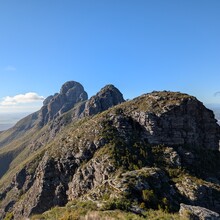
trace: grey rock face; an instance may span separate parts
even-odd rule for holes
[[[46,124],[47,122],[55,119],[72,108],[78,103],[82,102],[88,99],[88,96],[84,89],[82,85],[74,81],[69,81],[62,86],[59,94],[56,94],[45,99],[43,108],[41,108],[40,115],[42,125]],[[81,118],[79,117],[94,115],[106,110],[109,108],[121,103],[124,102],[123,96],[117,88],[112,85],[108,85],[103,88],[94,96],[92,97],[84,104],[79,105],[74,112],[74,118]]]
[[[74,81],[70,81],[68,82],[67,82],[62,86],[60,91],[60,95],[65,95],[67,100],[71,100],[76,103],[82,101],[86,100],[88,98],[87,94],[84,90],[83,86],[79,83]]]
[[[93,143],[87,142],[82,144],[84,148],[77,154],[73,155],[69,150],[64,150],[64,146],[62,146],[64,152],[61,153],[60,158],[55,159],[50,157],[47,152],[44,155],[36,169],[35,174],[31,179],[32,184],[29,184],[29,187],[25,195],[22,200],[20,200],[14,204],[14,212],[15,219],[22,219],[31,215],[41,213],[55,206],[61,206],[65,205],[68,201],[68,197],[67,193],[69,189],[70,190],[68,185],[71,177],[74,175],[76,179],[78,178],[77,174],[78,174],[77,168],[81,165],[82,161],[89,160],[93,155],[96,149],[96,145]],[[97,181],[102,171],[99,170],[100,166],[105,167],[100,161],[100,164],[93,167],[96,169]],[[75,193],[80,193],[80,189],[86,181],[82,181],[79,185],[79,188],[75,188]],[[23,178],[19,178],[24,185],[28,185],[23,183],[24,175]],[[90,189],[85,187],[83,188],[88,191]],[[88,167],[88,172],[90,172],[90,167]],[[17,174],[16,178],[17,180],[19,176]],[[11,186],[13,187],[17,189],[17,187]],[[90,176],[92,177],[93,172]],[[22,175],[24,172],[22,170]]]
[[[197,99],[188,97],[182,100],[172,94],[162,96],[156,93],[145,95],[130,102],[125,103],[96,117],[87,117],[77,122],[80,117],[89,116],[96,114],[124,101],[122,94],[112,85],[107,86],[86,102],[87,96],[81,85],[75,82],[68,82],[62,86],[60,93],[46,99],[40,113],[44,124],[52,120],[46,132],[52,136],[49,140],[55,140],[47,151],[40,155],[34,168],[29,164],[32,170],[23,168],[16,174],[10,186],[0,192],[0,218],[7,212],[13,212],[15,219],[21,219],[36,213],[41,213],[57,205],[64,205],[71,199],[90,199],[98,201],[106,194],[114,198],[125,193],[136,192],[131,194],[137,201],[148,191],[156,194],[158,202],[165,198],[173,205],[179,207],[179,202],[185,202],[189,204],[203,206],[214,211],[220,209],[218,183],[214,185],[203,181],[198,181],[186,174],[181,174],[180,179],[176,178],[174,183],[171,173],[167,172],[166,167],[173,172],[186,165],[195,166],[196,160],[203,160],[195,154],[197,148],[205,150],[201,147],[218,150],[219,128],[211,111],[207,110]],[[140,160],[140,169],[124,167],[122,173],[116,165],[112,151],[115,148],[125,149],[126,154],[119,155],[118,160],[124,157],[129,158],[130,154],[134,156],[129,163],[136,163],[135,154]],[[45,144],[49,143],[43,138],[39,140],[40,144]],[[56,135],[61,128],[64,129],[61,137]],[[33,146],[33,153],[39,149],[35,142]],[[68,131],[64,126],[73,122]],[[103,121],[110,122],[105,128]],[[144,158],[138,157],[138,151]],[[216,177],[218,182],[218,177],[216,173],[212,177]],[[185,144],[190,147],[185,149]],[[110,138],[112,133],[115,137]],[[151,108],[145,106],[150,104]],[[106,127],[107,132],[103,133]],[[161,147],[164,151],[159,151]],[[129,171],[125,169],[134,169]],[[142,148],[138,148],[142,144]]]
[[[219,195],[216,192],[215,188],[214,188],[206,183],[199,183],[197,180],[197,182],[193,179],[188,177],[184,177],[184,179],[178,183],[175,184],[175,186],[178,190],[182,196],[183,196],[187,199],[189,204],[194,205],[203,206],[211,209],[215,211],[216,211],[220,210],[220,205],[218,196],[216,196],[216,194]]]
[[[67,189],[67,185],[69,176],[71,176],[75,169],[76,164],[74,160],[70,161],[70,158],[64,158],[60,161],[56,161],[51,158],[45,152],[45,154],[38,166],[35,175],[32,179],[33,183],[28,187],[28,191],[23,198],[16,203],[14,207],[14,215],[15,219],[23,219],[24,216],[27,217],[34,213],[41,213],[56,205],[61,206],[67,204],[67,197],[65,193]]]
[[[74,81],[71,81],[67,82],[62,86],[59,94],[55,94],[54,96],[50,96],[44,100],[44,105],[41,109],[40,113],[41,123],[43,125],[52,120],[56,118],[65,112],[69,110],[74,107],[74,105],[80,102],[87,100],[88,96],[83,87],[80,83]]]
[[[187,217],[191,220],[220,220],[220,215],[217,213],[205,208],[198,206],[184,205],[186,204],[182,204],[184,203],[180,204],[180,208],[179,212],[181,216],[186,217]]]
[[[123,192],[129,191],[131,188],[137,192],[140,191],[147,189],[147,190],[154,189],[161,189],[163,184],[164,186],[169,180],[169,179],[161,169],[154,167],[155,168],[144,167],[143,169],[130,171],[121,174],[122,178],[116,178],[113,182],[114,186]]]
[[[90,190],[100,186],[100,185],[105,183],[108,182],[110,175],[115,169],[114,165],[112,165],[108,157],[109,156],[104,155],[100,158],[97,158],[93,159],[83,167],[79,168],[74,175],[72,180],[69,185],[69,189],[68,194],[69,200],[73,199],[78,198],[83,195],[90,191]]]
[[[173,148],[169,147],[167,147],[164,153],[165,159],[166,157],[166,162],[170,164],[173,167],[181,167],[181,159],[179,155]]]
[[[46,98],[43,102],[43,106],[44,106],[48,105],[51,100],[56,96],[59,94],[57,93],[53,94],[55,95],[51,95]]]
[[[60,116],[62,117],[54,117],[53,122],[50,127],[50,131],[51,137],[54,137],[59,130],[66,125],[72,122],[74,122],[83,117],[97,114],[124,101],[123,97],[120,91],[112,85],[107,85],[99,92],[88,100],[86,101],[85,97],[79,100],[81,101],[76,101],[77,102],[71,110],[71,113],[67,116],[63,117],[63,115]],[[62,87],[60,91],[60,95],[67,94],[65,95],[69,97],[69,99],[73,100],[77,99],[74,97],[75,93],[71,91],[75,89],[73,82],[66,82]],[[62,111],[57,112],[61,114],[63,114],[62,113],[67,105],[63,107]],[[42,108],[42,112],[43,112],[45,107],[47,113],[47,106]],[[81,95],[84,96],[84,93],[81,93],[81,94],[78,94],[80,99]],[[53,97],[51,100],[53,100],[54,96]],[[73,88],[70,87],[73,86]]]
[[[193,97],[188,97],[182,100],[181,99],[177,100],[171,96],[165,97],[162,100],[158,98],[157,93],[147,94],[145,98],[149,98],[152,106],[157,105],[159,110],[157,111],[153,109],[152,112],[146,112],[134,111],[131,116],[140,123],[146,129],[148,142],[152,144],[164,144],[170,146],[187,145],[193,147],[203,147],[208,148],[214,150],[219,150],[220,128],[216,120],[212,111],[207,109],[203,104]],[[165,102],[170,103],[176,103],[171,105]]]
[[[102,88],[100,92],[99,92],[94,96],[89,99],[86,104],[84,114],[87,115],[94,115],[107,109],[123,102],[124,102],[123,96],[121,92],[115,87],[112,85],[108,85],[103,88]]]

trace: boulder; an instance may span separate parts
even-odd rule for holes
[[[185,217],[191,220],[220,220],[220,215],[217,213],[205,208],[198,206],[194,206],[188,205],[181,203],[179,212],[180,216]]]

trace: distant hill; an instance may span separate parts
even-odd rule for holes
[[[12,124],[0,124],[0,132],[6,130],[10,128],[14,125],[14,123]]]
[[[144,94],[129,101],[125,101],[121,92],[112,85],[105,86],[95,95],[89,99],[82,85],[78,82],[70,81],[62,86],[60,92],[48,97],[40,110],[27,116],[19,121],[16,125],[0,134],[0,219],[14,219],[18,220],[30,217],[32,219],[95,219],[108,214],[107,210],[122,210],[110,212],[112,219],[127,219],[123,217],[130,215],[129,219],[142,219],[150,216],[151,209],[160,214],[159,219],[180,219],[179,210],[181,215],[198,218],[202,216],[211,219],[219,219],[220,201],[220,153],[219,149],[220,127],[216,122],[213,112],[205,107],[199,100],[192,96],[178,92],[160,91]],[[118,218],[113,218],[115,214]]]
[[[6,130],[10,128],[16,124],[19,120],[30,114],[29,112],[24,112],[20,113],[16,112],[17,113],[0,113],[0,131]]]

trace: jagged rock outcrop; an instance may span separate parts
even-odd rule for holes
[[[74,105],[80,102],[84,101],[88,99],[88,96],[83,87],[80,83],[74,81],[70,81],[68,82],[67,82],[62,86],[59,94],[55,94],[54,96],[49,96],[44,102],[44,106],[41,108],[40,113],[41,122],[43,125],[59,116],[74,107]]]
[[[220,195],[218,190],[216,189],[215,185],[210,184],[204,181],[199,181],[194,178],[185,176],[182,180],[177,182],[175,186],[181,195],[185,197],[190,205],[205,206],[203,207],[209,208],[216,211],[220,209],[220,202],[218,198],[219,194]]]
[[[4,165],[3,164],[2,168],[0,172],[0,178],[8,170],[11,163],[19,154],[24,148],[29,148],[29,151],[26,151],[28,155],[27,156],[33,153],[42,147],[51,140],[66,126],[71,123],[74,123],[81,118],[86,117],[85,110],[87,95],[83,88],[81,84],[71,81],[64,84],[61,89],[60,93],[56,93],[46,98],[43,103],[43,107],[39,111],[32,114],[19,121],[16,125],[7,131],[2,133],[0,137],[0,147],[4,146],[9,145],[7,153],[2,154],[0,153],[0,157]],[[105,86],[97,95],[92,97],[91,99],[87,101],[87,108],[90,108],[90,102],[95,96],[97,101],[101,99],[102,107],[95,110],[99,113],[123,101],[122,94],[113,86]],[[19,139],[20,145],[15,150],[14,147],[18,142]],[[39,135],[31,140],[30,136],[31,137],[35,136],[35,132]],[[29,137],[25,135],[29,133]],[[14,149],[12,150],[10,150],[10,147]],[[47,126],[47,129],[44,128]],[[24,135],[26,138],[24,139]]]
[[[60,93],[56,93],[53,95],[51,95],[46,98],[43,102],[43,106],[44,106],[48,105],[51,100]]]
[[[23,136],[28,131],[32,129],[39,130],[39,126],[42,127],[50,121],[54,120],[77,105],[88,99],[88,96],[83,87],[80,83],[74,81],[71,81],[64,83],[60,90],[60,93],[56,93],[48,97],[44,100],[42,108],[38,111],[29,115],[23,119],[22,119],[13,127],[6,131],[1,133],[0,138],[0,147],[3,147],[8,144],[14,140],[19,138]],[[84,106],[82,110],[79,108],[81,110],[80,115],[84,109]]]
[[[69,200],[71,200],[79,198],[79,197],[84,195],[93,189],[107,183],[109,179],[111,174],[115,171],[115,168],[111,161],[108,157],[108,155],[104,155],[99,158],[95,158],[91,160],[84,166],[77,169],[75,175],[74,173],[73,178],[69,185],[68,196]],[[93,193],[93,198],[95,195],[95,193]]]
[[[74,122],[84,117],[89,116],[95,115],[104,111],[125,101],[122,94],[115,86],[111,85],[107,85],[99,91],[96,95],[92,96],[89,100],[82,102],[81,102],[74,106],[74,107],[68,115],[69,116],[58,117],[53,120],[53,122],[50,127],[50,131],[51,137],[54,137],[61,127],[63,127],[71,122]],[[48,98],[50,100],[54,97],[52,96]],[[65,88],[63,92],[67,91],[66,90]]]
[[[143,102],[142,105],[149,105],[148,107],[150,111],[133,111],[132,116],[146,129],[148,142],[152,144],[160,144],[162,143],[170,146],[177,145],[189,145],[192,147],[202,147],[211,149],[216,150],[220,150],[220,128],[216,122],[217,122],[212,111],[207,109],[205,106],[194,97],[188,96],[185,94],[177,93],[161,92],[153,92],[153,93],[145,95],[139,98],[138,98],[137,102]]]
[[[220,173],[218,169],[220,162],[219,142],[220,138],[220,128],[217,124],[212,112],[204,107],[202,103],[195,98],[186,94],[170,92],[155,92],[143,95],[125,103],[121,93],[112,85],[107,86],[90,99],[86,101],[87,96],[82,87],[76,82],[68,82],[62,86],[60,93],[45,100],[39,119],[43,120],[43,124],[47,123],[41,135],[30,147],[33,153],[14,171],[10,172],[11,183],[8,185],[0,182],[0,218],[8,212],[12,212],[16,220],[37,213],[41,213],[57,205],[64,205],[69,201],[77,199],[82,200],[93,200],[102,205],[106,199],[118,198],[128,199],[132,205],[131,209],[138,204],[144,209],[160,207],[173,212],[179,210],[180,202],[205,207],[213,211],[220,210]],[[69,104],[68,100],[75,100]]]
[[[94,143],[87,143],[87,148],[83,149],[81,154],[73,156],[71,152],[67,152],[63,153],[61,158],[57,159],[52,158],[46,151],[36,170],[35,174],[32,178],[32,184],[29,184],[29,188],[25,190],[26,193],[24,197],[14,204],[14,211],[13,211],[15,219],[22,219],[22,215],[27,217],[34,213],[41,213],[55,206],[61,206],[65,205],[68,201],[67,194],[69,181],[71,176],[73,176],[77,169],[84,160],[89,160],[92,156],[96,148]],[[26,185],[23,177],[21,182],[23,183],[22,186]],[[20,187],[21,191],[25,189]]]
[[[198,206],[193,206],[184,204],[180,204],[180,211],[179,209],[180,216],[184,217],[191,220],[220,220],[220,215],[217,213],[202,207]]]
[[[122,94],[117,88],[112,85],[108,85],[103,88],[94,96],[92,97],[86,102],[85,111],[84,110],[85,115],[94,115],[103,111],[109,109],[109,108],[121,103],[124,102],[124,99]]]
[[[67,196],[64,195],[67,189],[67,185],[69,176],[71,176],[74,171],[75,164],[74,160],[71,161],[67,158],[61,161],[57,161],[52,158],[50,158],[46,152],[38,166],[36,170],[35,174],[32,178],[33,182],[29,187],[27,192],[24,197],[17,202],[14,207],[14,215],[15,219],[19,219],[23,216],[28,216],[33,213],[41,213],[56,205],[61,206],[67,204]],[[23,191],[25,189],[22,187]]]

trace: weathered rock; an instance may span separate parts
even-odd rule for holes
[[[29,187],[27,192],[24,197],[17,202],[14,206],[14,210],[13,214],[15,219],[23,219],[23,217],[27,217],[33,214],[41,213],[45,211],[54,206],[59,205],[61,206],[67,204],[67,197],[65,193],[67,191],[67,187],[69,178],[72,174],[77,166],[74,160],[64,159],[60,161],[56,161],[50,157],[46,152],[45,154],[36,170],[35,175],[31,180],[34,180],[33,184]]]
[[[59,94],[57,93],[53,94],[55,95],[51,95],[46,98],[43,102],[44,107],[45,106],[48,105],[51,100],[56,96]]]
[[[158,168],[153,168],[145,167],[139,170],[130,171],[120,174],[121,178],[117,178],[113,181],[113,185],[121,191],[124,192],[132,190],[130,189],[137,191],[135,192],[140,192],[143,190],[157,189],[161,189],[163,184],[166,184],[169,180],[168,178],[162,170]]]
[[[164,144],[170,146],[186,145],[192,147],[202,147],[214,150],[219,150],[220,128],[216,120],[212,111],[207,109],[203,104],[193,97],[178,93],[166,92],[156,92],[147,94],[137,98],[137,102],[143,102],[142,105],[146,105],[149,111],[141,111],[137,110],[132,112],[132,117],[145,127],[147,136],[148,142],[152,144]]]
[[[220,215],[217,213],[205,208],[199,206],[195,206],[187,205],[182,203],[181,205],[180,203],[180,208],[179,212],[180,216],[186,217],[191,220],[220,220]]]
[[[44,101],[44,105],[41,109],[40,114],[41,121],[41,125],[43,125],[52,120],[56,118],[65,112],[66,112],[72,108],[78,103],[87,100],[88,96],[83,87],[80,83],[74,81],[70,81],[68,82],[67,82],[62,86],[59,94],[55,94],[54,96],[50,96]]]
[[[107,86],[86,102],[87,97],[82,86],[75,82],[68,82],[62,86],[60,93],[46,99],[40,112],[28,118],[28,123],[22,122],[19,128],[27,128],[34,125],[36,121],[48,124],[43,129],[35,130],[41,134],[33,139],[29,136],[24,136],[22,140],[23,146],[16,152],[29,152],[28,159],[17,173],[10,171],[14,176],[11,180],[9,186],[1,186],[0,201],[0,218],[7,212],[13,212],[15,219],[21,219],[36,213],[41,213],[57,205],[64,205],[71,199],[85,199],[100,200],[107,195],[111,198],[128,195],[128,198],[136,203],[143,203],[147,207],[156,208],[160,205],[176,212],[181,201],[189,204],[203,206],[211,210],[220,210],[220,196],[219,175],[216,171],[210,177],[208,172],[204,179],[213,179],[213,183],[202,181],[195,168],[198,160],[205,160],[207,158],[195,153],[202,151],[206,148],[207,152],[216,153],[215,161],[208,161],[210,165],[219,167],[217,161],[219,157],[217,153],[209,150],[218,150],[219,135],[219,128],[211,111],[207,110],[199,101],[192,97],[178,93],[164,92],[156,92],[139,97],[129,102],[124,102],[122,95],[114,86]],[[97,114],[108,109],[110,110],[93,117],[84,117]],[[122,104],[112,109],[109,108],[120,103]],[[204,172],[208,170],[205,166]]]
[[[84,195],[90,191],[91,190],[107,182],[111,174],[115,171],[115,167],[114,166],[109,159],[107,155],[103,155],[102,157],[93,159],[88,163],[84,166],[79,168],[74,175],[72,180],[69,186],[68,196],[70,200],[72,200]]]
[[[115,87],[112,85],[108,85],[103,88],[94,96],[89,99],[86,104],[85,109],[85,115],[94,115],[103,111],[109,109],[109,108],[121,103],[124,102],[123,96],[121,92]]]
[[[188,165],[192,165],[195,159],[195,155],[190,151],[186,149],[185,149],[181,146],[179,146],[178,149],[179,154],[180,154],[184,163]]]
[[[213,210],[216,211],[220,210],[220,202],[218,197],[219,193],[219,192],[215,190],[212,186],[202,181],[201,180],[196,182],[195,179],[185,176],[180,182],[176,183],[176,187],[180,193],[182,195],[187,199],[189,204],[202,206]]]
[[[181,167],[181,159],[178,153],[173,148],[169,147],[167,147],[164,152],[164,156],[167,164],[170,164],[170,166],[175,167]]]

